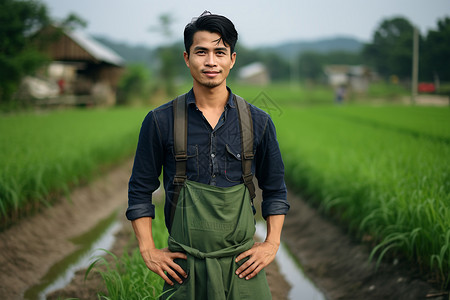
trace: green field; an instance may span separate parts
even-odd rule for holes
[[[147,268],[142,258],[138,247],[127,249],[121,257],[117,257],[110,252],[107,252],[111,259],[103,257],[98,258],[88,269],[85,276],[88,280],[91,272],[98,272],[102,277],[107,291],[107,295],[99,295],[99,299],[112,300],[118,300],[125,299],[129,300],[154,299],[158,299],[162,292],[164,281],[161,277]],[[154,218],[152,225],[153,227],[153,239],[157,248],[162,248],[167,247],[167,242],[168,234],[165,225],[163,215],[163,207],[158,205],[156,208],[156,215],[161,217]],[[133,241],[132,246],[136,246],[136,239],[132,237]]]
[[[412,262],[438,272],[436,276],[448,284],[450,265],[450,111],[446,108],[420,107],[387,107],[350,106],[334,107],[329,106],[312,108],[284,107],[282,115],[275,120],[280,144],[286,167],[286,177],[291,187],[308,198],[332,217],[336,218],[360,237],[372,242],[375,247],[372,254],[380,259],[387,253],[404,255]]]
[[[26,113],[14,115],[4,115],[0,119],[0,216],[4,220],[3,224],[12,221],[29,210],[33,210],[54,200],[52,195],[69,192],[71,186],[87,181],[99,171],[99,167],[109,165],[132,155],[135,149],[140,125],[148,109],[136,109],[123,108],[106,110],[77,110],[61,111],[37,114],[33,113]]]
[[[382,105],[333,105],[333,91],[328,88],[312,89],[279,84],[265,87],[234,86],[233,91],[260,107],[270,112],[275,123],[286,169],[286,179],[290,188],[302,195],[331,218],[336,219],[354,235],[370,243],[373,248],[373,257],[378,260],[387,255],[399,255],[432,274],[442,283],[448,286],[450,266],[450,110],[446,107],[430,107]],[[71,187],[90,180],[105,168],[133,155],[141,122],[148,111],[147,107],[58,111],[42,113],[26,113],[0,116],[0,216],[7,221],[13,221],[29,211],[51,203],[62,192],[69,194]],[[139,260],[138,253],[122,258],[133,264]]]

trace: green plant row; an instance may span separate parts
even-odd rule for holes
[[[68,192],[70,187],[91,178],[100,166],[111,164],[131,155],[135,149],[140,125],[147,110],[139,109],[122,108],[118,109],[73,110],[38,114],[22,114],[1,116],[0,122],[0,217],[5,218],[15,218],[20,212],[50,202],[52,193]]]
[[[380,261],[387,252],[394,254],[398,253],[432,270],[438,270],[437,276],[444,282],[449,282],[450,255],[450,145],[445,141],[418,134],[414,135],[385,126],[374,126],[366,121],[346,118],[349,114],[364,110],[381,124],[387,124],[375,113],[369,113],[369,108],[345,107],[298,108],[292,107],[284,109],[282,117],[276,119],[278,136],[286,167],[287,180],[302,193],[314,201],[327,213],[336,216],[354,232],[375,243],[372,255],[378,255]],[[414,119],[416,117],[408,107],[396,109],[391,113],[401,115],[394,123],[396,127],[406,126],[407,115]],[[422,117],[424,126],[433,123],[435,117],[431,110],[423,109]],[[442,126],[449,130],[450,124],[446,121]],[[430,128],[425,132],[439,135]],[[386,113],[390,108],[384,108]]]
[[[447,108],[428,106],[367,106],[356,105],[352,106],[347,106],[339,111],[339,115],[335,113],[335,108],[330,108],[329,117],[342,118],[359,123],[364,123],[371,126],[384,128],[415,136],[421,136],[436,140],[446,141],[450,144],[450,110]],[[326,113],[325,108],[323,113]]]
[[[126,300],[158,299],[161,294],[164,282],[162,278],[148,269],[141,256],[139,249],[136,245],[136,240],[133,235],[131,244],[134,248],[125,250],[123,255],[119,257],[108,251],[106,251],[112,260],[104,257],[98,258],[88,269],[85,276],[88,280],[89,273],[94,271],[99,273],[104,281],[107,292],[106,295],[99,294],[99,299],[116,300],[128,299]],[[156,206],[156,212],[157,217],[152,221],[152,230],[156,248],[162,248],[167,247],[168,234],[165,226],[162,206]]]

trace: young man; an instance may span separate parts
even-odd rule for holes
[[[182,299],[271,299],[264,268],[273,261],[280,243],[280,237],[285,215],[289,209],[284,178],[284,168],[276,137],[274,125],[268,114],[252,105],[244,106],[249,109],[252,126],[244,126],[239,110],[239,100],[226,85],[226,79],[236,60],[234,49],[237,39],[237,33],[232,22],[225,17],[206,12],[186,26],[184,34],[185,51],[184,58],[193,78],[193,88],[185,95],[167,103],[149,113],[142,124],[131,178],[129,184],[129,205],[126,216],[131,221],[139,243],[140,251],[147,267],[165,280],[164,293],[161,298]],[[152,194],[159,186],[159,176],[164,166],[164,187],[166,192],[165,213],[166,225],[170,233],[168,249],[156,249],[152,236],[152,220],[155,216]],[[247,176],[243,176],[245,161],[250,162],[251,172],[257,177],[259,187],[263,190],[262,213],[267,223],[267,235],[263,243],[254,243],[253,236],[255,231],[254,212],[250,194],[252,188]],[[180,108],[186,110],[186,131],[175,126],[174,111]],[[250,128],[253,136],[250,155],[244,152],[245,137],[242,132]],[[186,137],[184,158],[179,157],[179,136]]]

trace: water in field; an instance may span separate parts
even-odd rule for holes
[[[79,248],[74,252],[65,257],[64,259],[54,265],[41,280],[40,284],[33,286],[27,290],[24,296],[25,299],[46,299],[46,295],[56,290],[63,288],[70,283],[74,276],[76,271],[88,267],[98,256],[106,254],[102,249],[109,250],[112,246],[114,242],[114,235],[120,227],[120,223],[117,219],[117,214],[115,213],[109,217],[101,221],[93,228],[86,233],[77,237],[72,240]]]
[[[323,294],[302,271],[301,267],[289,252],[287,246],[283,243],[281,243],[276,256],[276,263],[278,264],[280,272],[285,278],[287,282],[291,285],[291,289],[289,293],[289,300],[325,300],[326,298]],[[258,222],[256,225],[256,235],[260,237],[266,237],[266,227],[264,222]]]
[[[101,221],[87,233],[73,239],[74,243],[81,247],[53,266],[41,280],[41,283],[28,289],[25,294],[25,299],[46,299],[46,295],[56,290],[63,288],[70,283],[73,278],[76,271],[87,267],[100,255],[106,254],[102,249],[110,249],[114,242],[114,235],[120,227],[120,223],[117,220],[115,212],[113,215]],[[324,296],[304,274],[301,268],[289,252],[286,246],[282,243],[277,253],[276,260],[281,273],[290,284],[291,288],[289,295],[290,300],[298,299],[313,300],[326,300]],[[266,233],[265,223],[258,222],[256,227],[258,236],[264,237]]]

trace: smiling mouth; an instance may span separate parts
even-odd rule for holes
[[[208,76],[215,76],[221,73],[219,72],[221,71],[211,71],[205,70],[201,72],[204,72],[202,73]]]

